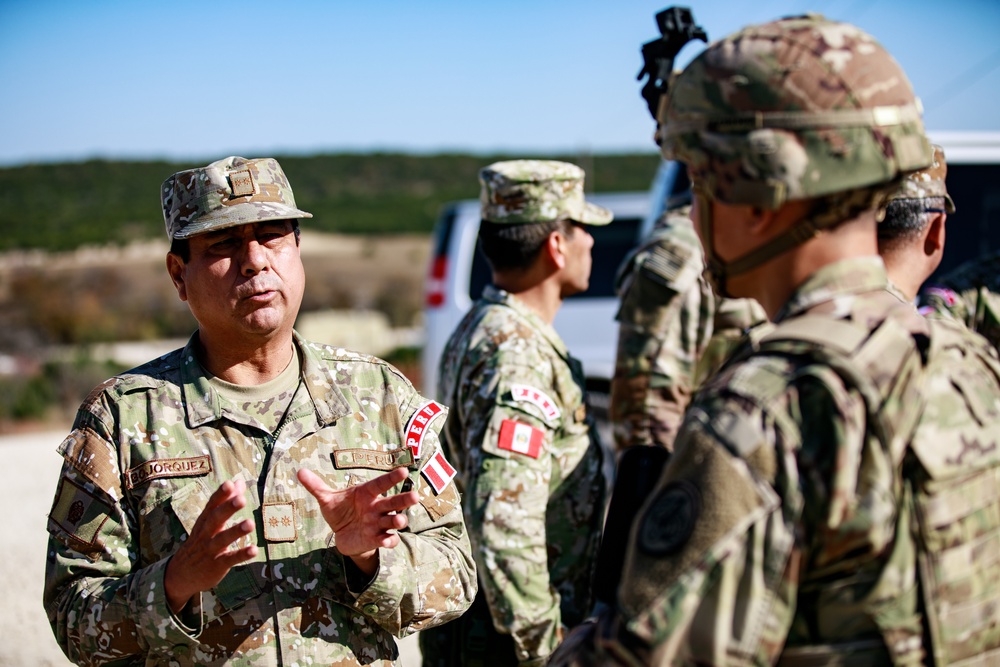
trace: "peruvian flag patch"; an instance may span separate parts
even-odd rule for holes
[[[412,415],[406,426],[404,438],[404,444],[411,449],[414,459],[419,459],[423,440],[430,422],[444,412],[444,407],[436,402],[430,401],[425,404]]]
[[[537,459],[540,455],[544,444],[545,436],[545,431],[514,420],[505,419],[501,423],[498,446],[502,449],[529,456]]]
[[[456,476],[456,471],[446,459],[441,451],[437,451],[424,465],[420,471],[435,491],[436,495],[442,493],[451,481]]]

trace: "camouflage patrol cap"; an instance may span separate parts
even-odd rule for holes
[[[278,162],[271,158],[248,159],[241,157],[231,156],[204,167],[175,173],[164,181],[161,187],[161,201],[168,239],[182,239],[213,230],[261,221],[301,218],[312,218],[311,214],[297,208],[290,185]]]
[[[899,189],[890,196],[890,200],[903,199],[921,199],[933,197],[942,197],[945,201],[945,211],[950,214],[955,213],[955,205],[946,188],[947,166],[942,146],[934,145],[934,157],[932,165],[925,169],[908,174],[904,179]]]
[[[548,160],[513,160],[494,163],[480,170],[481,193],[480,197],[482,218],[493,223],[515,224],[548,222],[564,219],[590,225],[606,225],[614,218],[610,211],[585,200],[583,187],[585,174],[581,168],[570,163]]]
[[[818,15],[806,15],[748,27],[708,46],[676,79],[669,95],[660,100],[658,137],[665,157],[685,162],[701,188],[722,202],[776,209],[786,201],[829,195],[891,183],[903,174],[929,166],[933,155],[922,124],[920,105],[901,66],[870,35],[849,24],[830,21]]]

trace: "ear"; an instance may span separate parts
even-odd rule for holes
[[[945,225],[947,214],[941,213],[936,213],[928,226],[924,239],[924,251],[925,255],[930,256],[942,252],[945,245],[946,234],[945,231]]]
[[[566,264],[566,258],[565,245],[567,241],[566,237],[559,231],[553,231],[548,236],[544,248],[544,252],[554,266],[558,269],[564,268]]]
[[[178,294],[179,298],[183,301],[187,301],[185,278],[185,271],[186,265],[179,255],[172,253],[168,253],[166,257],[166,262],[167,270]]]
[[[777,219],[778,211],[756,207],[748,207],[746,218],[749,222],[747,229],[752,235],[760,237],[769,235]]]

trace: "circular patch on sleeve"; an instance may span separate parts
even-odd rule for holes
[[[699,490],[691,483],[683,480],[669,483],[658,495],[644,514],[638,533],[638,546],[645,554],[656,557],[666,556],[676,551],[686,543],[691,535],[701,509],[701,498]]]

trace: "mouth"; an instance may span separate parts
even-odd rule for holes
[[[248,293],[238,296],[241,300],[252,303],[266,303],[277,297],[279,293],[277,289],[274,289],[267,286],[258,286],[245,290]]]

